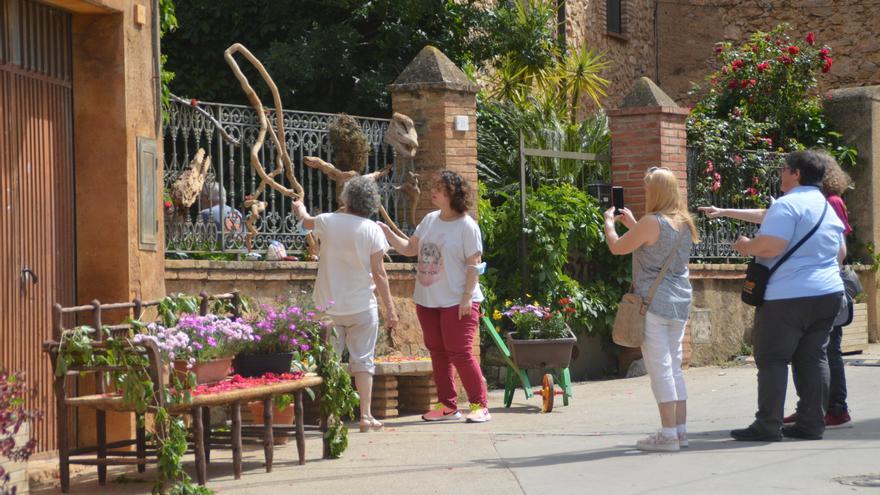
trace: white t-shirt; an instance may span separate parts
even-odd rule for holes
[[[466,258],[482,252],[482,242],[479,227],[475,220],[468,215],[452,221],[440,220],[440,210],[429,213],[419,224],[413,235],[419,238],[419,247],[416,284],[413,298],[416,303],[425,307],[438,308],[457,306],[463,293],[466,279]],[[480,303],[484,298],[478,282],[473,292],[471,301]]]
[[[316,305],[325,307],[329,306],[326,313],[330,315],[344,316],[363,312],[377,307],[370,262],[371,254],[388,251],[389,245],[383,233],[377,224],[371,220],[355,215],[344,213],[329,213],[316,216],[313,232],[320,241],[319,265],[313,296]]]

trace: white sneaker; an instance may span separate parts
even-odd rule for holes
[[[687,433],[678,433],[678,439],[680,448],[687,448],[689,445],[688,436],[687,438]]]
[[[677,437],[667,437],[658,432],[636,442],[636,448],[643,451],[675,452],[680,450],[680,445]]]

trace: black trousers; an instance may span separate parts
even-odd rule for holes
[[[833,322],[840,308],[842,292],[823,296],[767,301],[756,310],[755,327],[753,338],[755,359],[758,370],[758,408],[753,426],[762,432],[776,434],[781,430],[788,377],[788,366],[790,362],[798,380],[798,426],[808,433],[821,435],[824,431],[824,417],[828,401],[830,376],[826,351]]]

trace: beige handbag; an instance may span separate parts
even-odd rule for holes
[[[677,242],[672,251],[667,258],[657,278],[652,285],[646,299],[632,292],[632,286],[629,293],[624,295],[619,305],[615,319],[612,334],[613,343],[626,347],[640,347],[644,339],[646,314],[656,291],[664,277],[671,262],[678,250],[683,238],[687,233],[687,227],[683,226]]]

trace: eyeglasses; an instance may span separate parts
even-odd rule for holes
[[[650,167],[647,171],[649,174],[654,172],[658,170],[664,170],[668,171],[671,170],[667,167],[663,166],[653,166],[655,167]]]

